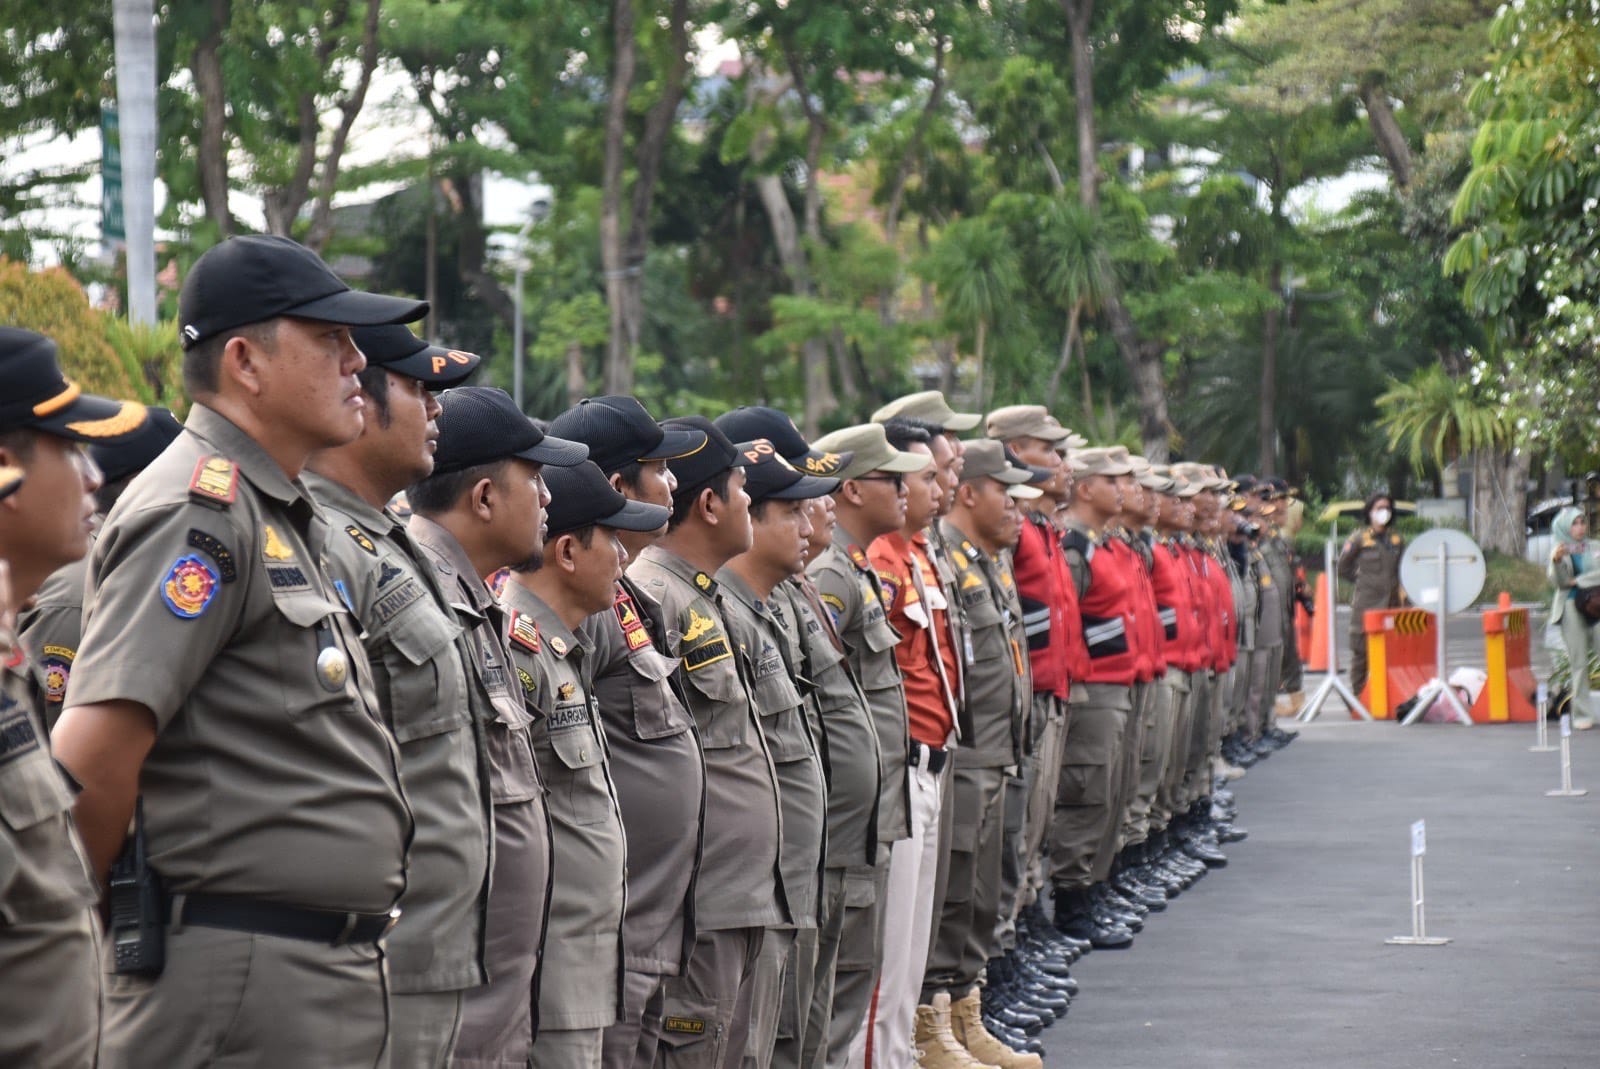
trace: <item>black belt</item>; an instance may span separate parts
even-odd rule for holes
[[[942,772],[949,760],[950,750],[930,746],[913,742],[910,748],[908,763],[910,767],[921,767],[923,751],[927,753],[927,770],[930,774],[937,775]]]
[[[176,923],[257,933],[335,945],[376,943],[392,928],[400,913],[398,908],[386,913],[339,912],[311,909],[240,897],[204,894],[172,895],[168,905]]]

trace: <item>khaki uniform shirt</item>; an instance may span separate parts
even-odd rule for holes
[[[807,570],[846,650],[848,661],[868,702],[879,740],[881,794],[878,809],[878,842],[884,846],[910,836],[908,797],[909,730],[901,674],[893,651],[900,638],[888,622],[885,599],[878,578],[859,542],[844,528],[836,526],[832,545],[812,561]]]
[[[8,633],[0,633],[0,1065],[92,1064],[99,1017],[98,982],[100,968],[93,908],[99,892],[70,815],[74,797],[65,777],[52,759],[26,656]],[[61,1045],[75,1041],[77,1049]]]
[[[778,868],[781,825],[777,780],[756,718],[754,703],[730,641],[720,604],[722,598],[716,581],[661,546],[650,546],[629,567],[628,574],[662,609],[667,655],[680,661],[678,675],[700,734],[706,769],[706,796],[703,850],[695,897],[696,925],[702,932],[778,925],[787,921]]]
[[[817,745],[811,731],[797,679],[799,658],[786,614],[785,601],[779,595],[762,601],[736,573],[725,567],[718,574],[725,620],[744,667],[778,783],[782,822],[779,872],[793,927],[816,928],[816,908],[826,821],[826,792]]]
[[[504,584],[498,600],[508,614],[513,664],[527,705],[539,711],[530,736],[547,791],[552,834],[553,881],[545,946],[545,974],[540,990],[539,1021],[542,1029],[600,1028],[617,1022],[622,923],[628,862],[622,823],[607,766],[607,753],[589,680],[589,650],[546,602],[511,579]]]
[[[437,570],[392,511],[376,509],[348,488],[313,472],[305,482],[326,512],[332,529],[326,547],[327,569],[363,627],[362,639],[372,666],[379,701],[399,746],[401,782],[415,817],[415,830],[407,855],[407,884],[400,901],[402,916],[384,944],[391,990],[404,994],[461,989],[486,982],[483,945],[489,885],[491,812],[483,731],[496,714],[482,690],[468,682],[475,653],[466,633],[482,620],[475,612],[461,617],[450,605]]]
[[[217,412],[197,403],[190,412],[184,433],[130,484],[108,517],[91,555],[83,641],[72,671],[72,705],[131,700],[151,710],[159,733],[139,775],[150,861],[170,892],[224,894],[324,910],[377,913],[389,911],[401,891],[412,820],[399,786],[397,749],[382,719],[357,624],[322,568],[328,525],[301,482],[291,481],[255,441]]]
[[[465,634],[471,686],[477,690],[476,708],[492,711],[492,717],[480,723],[484,731],[493,819],[493,855],[490,902],[485,923],[485,954],[491,987],[505,972],[541,962],[552,877],[550,821],[546,809],[545,790],[536,765],[530,736],[533,714],[523,705],[522,688],[515,683],[503,614],[459,543],[448,531],[424,516],[414,515],[408,520],[408,531],[434,567],[448,603],[458,619],[476,621]],[[493,1001],[498,995],[486,993],[482,996]]]
[[[1358,531],[1349,538],[1342,549],[1336,568],[1338,575],[1355,586],[1350,605],[1354,608],[1352,630],[1360,631],[1362,625],[1361,612],[1398,607],[1400,603],[1399,568],[1405,545],[1402,536],[1392,530],[1381,533],[1369,527]]]
[[[1260,649],[1282,649],[1284,639],[1287,598],[1291,588],[1282,584],[1269,556],[1267,540],[1263,540],[1263,544],[1251,550],[1253,586],[1256,599],[1256,647]]]
[[[1238,636],[1238,647],[1242,650],[1254,650],[1257,645],[1257,586],[1253,578],[1254,567],[1250,562],[1252,553],[1247,544],[1246,555],[1247,564],[1245,569],[1240,568],[1227,543],[1223,542],[1219,546],[1223,565],[1226,569],[1233,594],[1233,610],[1239,623]]]
[[[961,710],[962,747],[956,759],[966,768],[1003,768],[1017,763],[1023,754],[1025,724],[1031,710],[1032,694],[1021,605],[1011,569],[1003,554],[997,558],[983,551],[952,524],[941,519],[940,526],[949,549],[971,648],[962,651],[967,700]]]
[[[877,811],[880,795],[879,741],[866,700],[852,673],[841,642],[832,630],[832,621],[814,590],[806,591],[807,578],[801,577],[779,588],[788,598],[788,618],[798,621],[801,652],[798,674],[812,684],[806,702],[812,707],[824,741],[828,779],[825,866],[835,868],[874,864],[877,850]]]
[[[1283,605],[1283,644],[1287,645],[1295,641],[1294,627],[1295,609],[1296,564],[1292,545],[1275,527],[1269,536],[1263,539],[1261,548],[1274,583],[1279,589],[1279,596]]]
[[[705,767],[694,722],[673,680],[680,662],[660,651],[665,635],[660,606],[624,576],[613,608],[590,617],[579,630],[585,643],[592,647],[592,686],[609,752],[609,766],[624,828],[629,866],[623,928],[623,963],[629,970],[664,975],[680,975],[695,937],[693,895],[700,859],[706,788]]]
[[[61,713],[72,667],[81,643],[84,588],[87,578],[88,560],[86,556],[51,573],[28,604],[18,615],[18,637],[31,662],[35,697],[42,708],[46,730],[52,730]]]

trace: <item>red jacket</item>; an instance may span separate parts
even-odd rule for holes
[[[1046,519],[1031,513],[1021,525],[1019,541],[1013,556],[1013,570],[1022,607],[1024,628],[1027,636],[1034,691],[1052,693],[1066,701],[1071,680],[1087,678],[1089,657],[1084,643],[1075,587],[1053,528]]]
[[[1089,588],[1079,596],[1080,617],[1089,659],[1087,682],[1130,686],[1140,678],[1141,667],[1136,603],[1138,572],[1143,566],[1129,547],[1113,538],[1100,542],[1093,541],[1081,531],[1070,529],[1061,537],[1064,550],[1081,554],[1090,571]]]
[[[1184,547],[1174,540],[1160,540],[1152,547],[1154,560],[1152,580],[1159,616],[1163,627],[1163,653],[1168,666],[1183,671],[1195,671],[1205,667],[1210,650],[1200,605],[1203,592]]]

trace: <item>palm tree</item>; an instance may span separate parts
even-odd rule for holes
[[[958,220],[949,226],[918,265],[918,272],[932,283],[942,303],[946,317],[954,328],[974,333],[976,368],[973,393],[977,405],[986,408],[985,358],[987,335],[1007,309],[1016,305],[1023,282],[1020,257],[1006,229],[984,216]]]
[[[1039,224],[1036,241],[1048,264],[1042,277],[1043,289],[1052,295],[1058,305],[1068,310],[1068,321],[1057,363],[1050,377],[1044,404],[1053,409],[1062,377],[1076,348],[1080,362],[1085,420],[1093,419],[1094,413],[1087,359],[1080,327],[1083,316],[1095,314],[1115,291],[1117,280],[1100,231],[1097,215],[1075,202],[1060,197],[1053,201]]]

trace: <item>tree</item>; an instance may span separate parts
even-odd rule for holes
[[[932,282],[943,303],[947,320],[958,330],[971,333],[974,340],[975,369],[973,391],[974,403],[986,411],[993,386],[985,378],[986,344],[990,330],[1017,304],[1022,284],[1021,263],[1008,231],[985,216],[954,221],[942,234],[927,257],[922,260],[918,269]]]

